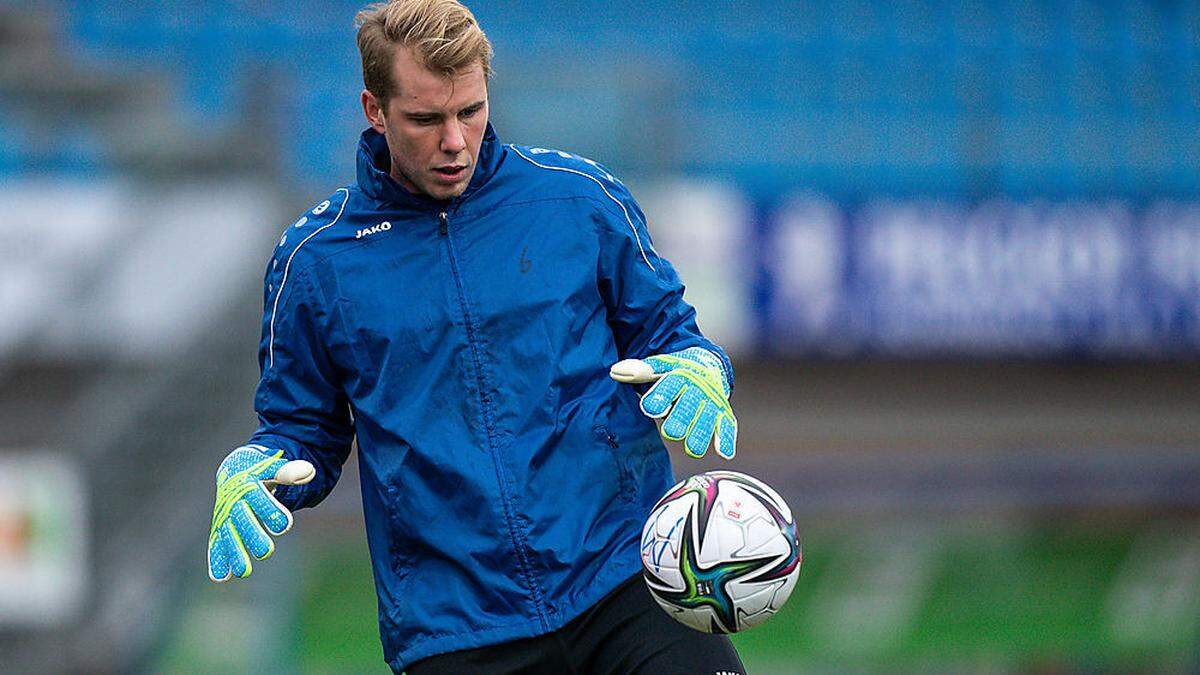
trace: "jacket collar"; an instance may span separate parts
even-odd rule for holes
[[[425,209],[438,208],[457,203],[469,197],[486,183],[496,171],[502,159],[503,149],[497,138],[494,128],[489,121],[486,128],[474,173],[467,188],[462,195],[449,202],[437,200],[422,194],[414,194],[398,183],[390,174],[390,156],[385,137],[372,128],[365,129],[361,136],[357,153],[357,181],[361,190],[368,196],[382,202]]]

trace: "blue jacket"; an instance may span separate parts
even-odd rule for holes
[[[375,131],[364,132],[359,146],[357,184],[339,189],[287,228],[268,267],[256,406],[261,426],[250,441],[314,463],[318,475],[308,486],[281,488],[277,496],[289,509],[315,506],[332,490],[357,435],[365,522],[376,584],[381,635],[386,659],[394,669],[431,655],[539,635],[559,628],[640,569],[639,533],[650,508],[674,480],[654,423],[641,414],[635,389],[610,380],[607,368],[617,360],[702,346],[720,355],[732,380],[725,354],[700,334],[676,272],[653,250],[643,214],[624,186],[599,165],[568,153],[500,144],[489,126],[468,190],[450,203],[411,194],[389,176],[386,143]]]

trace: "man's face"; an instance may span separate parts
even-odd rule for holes
[[[448,200],[463,194],[473,174],[488,119],[487,83],[481,64],[476,64],[449,77],[426,68],[415,59],[411,49],[401,46],[396,48],[392,72],[396,92],[381,110],[373,95],[365,91],[362,96],[364,109],[373,127],[385,135],[391,158],[391,175],[408,190],[440,200]]]

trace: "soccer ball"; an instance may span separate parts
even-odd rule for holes
[[[714,471],[696,475],[676,485],[655,505],[643,529],[641,544],[643,575],[652,596],[671,617],[696,630],[713,633],[733,633],[763,623],[781,608],[795,586],[803,558],[791,510],[774,490],[750,476],[730,471]]]

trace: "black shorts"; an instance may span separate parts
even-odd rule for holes
[[[668,616],[651,597],[640,575],[635,575],[559,630],[543,635],[490,646],[438,655],[409,664],[408,675],[455,674],[537,674],[624,675],[634,673],[652,673],[656,675],[744,675],[745,670],[728,636],[702,633],[686,627]]]

